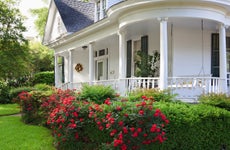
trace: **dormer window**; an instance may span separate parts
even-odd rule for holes
[[[106,15],[106,0],[102,0],[102,7],[103,17],[107,16]]]
[[[95,5],[95,10],[96,8],[95,15],[95,21],[98,21],[104,18],[106,15],[107,4],[107,0],[98,0]]]
[[[101,4],[99,0],[96,4],[96,10],[97,8],[96,13],[97,20],[100,20],[100,9],[101,5],[99,4]]]

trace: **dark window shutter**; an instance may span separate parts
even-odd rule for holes
[[[144,36],[142,37],[141,38],[141,51],[145,53],[146,54],[148,54],[148,36]]]
[[[64,68],[65,64],[64,61],[64,57],[62,57],[62,83],[65,83],[65,72],[64,74],[65,70],[64,72],[65,66]]]
[[[141,38],[141,50],[142,54],[141,61],[141,76],[144,77],[148,77],[149,75],[148,60],[148,36],[144,36],[142,37]]]
[[[213,33],[211,39],[212,40],[211,43],[211,72],[213,77],[219,77],[219,34],[217,33]]]
[[[130,41],[127,41],[127,67],[126,71],[127,69],[126,76],[127,78],[131,77],[131,72],[132,58],[132,40],[128,40]]]

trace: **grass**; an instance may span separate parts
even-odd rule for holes
[[[20,109],[18,104],[0,104],[0,116],[7,115],[16,114],[20,112]]]
[[[25,149],[32,150],[55,150],[55,149],[52,143],[53,139],[50,132],[47,128],[39,126],[27,125],[22,122],[21,121],[19,116],[4,116],[0,117],[0,134],[1,132],[0,141],[0,150],[27,150]]]

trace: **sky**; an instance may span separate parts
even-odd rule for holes
[[[49,3],[47,4],[45,3],[41,0],[20,0],[19,7],[20,11],[24,17],[25,15],[27,19],[25,20],[24,24],[26,27],[28,31],[24,33],[25,37],[36,37],[38,34],[35,29],[34,22],[36,18],[33,16],[32,15],[29,10],[31,9],[35,9],[40,8],[46,6],[48,7]]]

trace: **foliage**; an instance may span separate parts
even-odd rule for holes
[[[140,77],[157,77],[159,76],[159,72],[160,64],[159,65],[160,57],[160,53],[158,51],[154,51],[153,55],[149,55],[144,52],[140,51],[137,51],[135,57],[135,63],[136,67],[135,72],[135,76]]]
[[[40,84],[38,83],[42,84],[41,83],[50,85],[54,85],[54,72],[52,71],[47,71],[46,72],[42,72],[36,73],[34,76],[33,83],[34,85],[36,84]]]
[[[52,86],[45,84],[38,84],[34,85],[34,88],[39,91],[51,91],[52,90]]]
[[[80,94],[80,98],[82,99],[94,101],[95,103],[99,104],[103,103],[104,100],[108,98],[112,98],[111,99],[115,97],[116,95],[114,89],[113,90],[111,86],[97,85],[90,86],[92,85],[90,85],[84,84],[81,90]]]
[[[14,7],[15,3],[13,0],[9,0],[5,1],[1,0],[0,3],[0,25],[1,23],[0,30],[0,78],[6,81],[9,79],[15,79],[21,76],[25,76],[28,75],[31,69],[31,64],[29,63],[28,52],[28,44],[22,34],[26,29],[23,25],[23,19],[18,9]]]
[[[148,97],[153,97],[155,101],[160,101],[169,102],[174,100],[175,99],[175,95],[171,94],[169,90],[165,90],[153,89],[136,89],[138,90],[134,90],[129,93],[128,94],[128,100],[133,101],[139,101],[141,100],[143,95],[147,96]]]
[[[48,129],[40,126],[27,125],[22,122],[21,123],[21,118],[18,116],[8,116],[6,117],[0,117],[0,134],[1,132],[0,141],[1,149],[4,150],[55,150],[54,146],[52,145],[53,141],[53,139]]]
[[[31,84],[31,79],[32,79],[31,75],[26,75],[28,76],[22,76],[15,79],[9,79],[7,80],[7,84],[10,88],[14,88],[26,86],[30,86]]]
[[[10,115],[19,113],[20,112],[20,108],[18,104],[1,104],[0,107],[0,116],[6,115]]]
[[[27,87],[28,86],[24,87],[12,88],[9,93],[10,100],[14,100],[12,101],[17,102],[17,100],[16,100],[18,96],[21,92],[29,92],[35,89],[33,88],[35,87],[29,87],[31,86]]]
[[[169,150],[175,149],[180,150],[194,150],[207,149],[212,150],[221,149],[223,145],[230,146],[230,136],[229,138],[230,130],[230,112],[223,109],[218,108],[202,104],[193,104],[175,103],[157,102],[154,107],[160,108],[170,121],[168,128],[168,132],[166,132],[168,139],[165,143],[154,148],[156,149]]]
[[[0,81],[0,104],[10,103],[11,102],[9,96],[9,88],[6,83],[7,82]]]
[[[39,42],[34,41],[30,41],[29,43],[30,53],[30,60],[33,65],[33,72],[38,73],[36,72],[53,71],[54,67],[54,58],[53,51],[51,50],[47,47],[43,45]]]
[[[44,31],[45,27],[48,14],[48,9],[47,7],[43,7],[41,8],[35,9],[31,9],[31,13],[36,16],[37,16],[37,19],[35,21],[35,26],[38,32],[41,37],[44,35]]]
[[[209,105],[218,107],[223,108],[229,111],[230,111],[230,97],[225,94],[219,94],[212,93],[205,95],[201,95],[199,98],[199,102],[201,102],[201,103]]]

